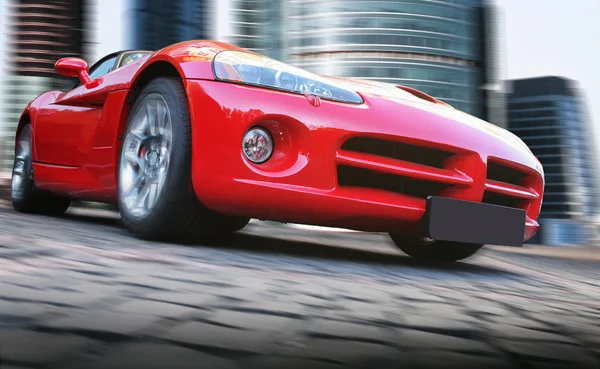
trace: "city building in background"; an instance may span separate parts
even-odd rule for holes
[[[0,168],[4,171],[11,168],[14,146],[15,129],[21,114],[28,102],[43,92],[63,86],[68,82],[56,75],[53,68],[57,59],[64,56],[81,56],[84,37],[83,26],[84,0],[14,0],[5,4],[6,18],[7,43],[5,47],[7,67],[3,88],[0,116],[1,123],[0,140],[2,147]]]
[[[110,53],[122,50],[134,49],[154,51],[178,42],[197,39],[222,39],[218,28],[223,28],[221,23],[227,22],[227,18],[220,17],[218,13],[227,14],[227,10],[222,10],[227,7],[228,0],[85,0],[88,4],[90,24],[87,30],[90,35],[90,46],[87,53],[91,63]]]
[[[207,11],[212,2],[204,0],[133,0],[132,10],[129,14],[131,21],[132,48],[147,50],[158,50],[164,47],[184,40],[207,39],[209,31]]]
[[[505,128],[504,102],[496,91],[500,83],[497,23],[494,7],[486,1],[480,0],[425,1],[419,0],[390,1],[376,0],[367,1],[353,0],[287,0],[288,13],[284,23],[288,48],[288,62],[318,74],[376,80],[416,88],[452,105],[457,108]]]
[[[7,13],[9,0],[0,0],[0,76],[0,86],[4,92],[6,88],[5,82],[8,70],[5,66],[8,62],[9,56],[7,55],[8,49],[8,34],[10,29],[8,25],[8,17]],[[7,133],[3,124],[4,116],[4,109],[5,97],[0,97],[0,176],[2,173],[4,164],[5,152],[9,149],[5,148],[5,144]]]
[[[289,0],[229,0],[228,2],[230,21],[228,42],[243,48],[248,49],[278,60],[286,62],[288,57],[288,46],[286,42],[287,37],[286,33],[287,29],[286,25],[289,20],[286,10],[289,4]]]
[[[599,207],[598,170],[595,151],[597,144],[594,139],[591,123],[587,116],[583,97],[579,93],[573,81],[558,77],[542,77],[510,81],[511,91],[508,99],[509,129],[523,140],[542,163],[545,173],[545,191],[540,218],[540,230],[535,241],[550,245],[557,244],[579,244],[595,237],[595,223]]]

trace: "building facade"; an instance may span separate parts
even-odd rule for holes
[[[511,92],[508,99],[509,129],[524,141],[544,166],[546,183],[540,222],[541,228],[536,241],[546,244],[574,244],[593,239],[595,235],[593,228],[600,204],[598,184],[598,171],[596,150],[593,129],[586,113],[585,102],[573,81],[559,77],[544,77],[511,81]]]
[[[7,163],[9,159],[7,158],[13,155],[9,155],[11,144],[9,144],[10,131],[5,121],[6,117],[5,108],[5,97],[0,97],[0,182],[7,173],[7,165],[10,169],[11,164]],[[9,2],[9,0],[0,0],[0,65],[4,66],[7,64],[9,57],[8,53],[9,35],[9,29],[8,22],[9,18],[7,13]],[[0,85],[4,89],[6,89],[5,84],[7,77],[7,68],[3,67],[0,70]]]
[[[288,0],[228,0],[227,5],[229,9],[229,33],[228,42],[236,45],[262,54],[281,61],[287,61],[288,55],[287,32],[287,23],[289,20],[287,11],[288,7]]]
[[[216,13],[230,0],[86,0],[90,5],[91,20],[89,30],[92,40],[89,52],[92,61],[98,60],[105,55],[120,50],[135,49],[155,51],[172,44],[189,40],[212,39],[221,39],[218,29],[225,20]]]
[[[211,2],[200,0],[133,0],[132,8],[128,15],[131,20],[131,30],[132,48],[148,50],[157,50],[169,45],[186,40],[207,39],[209,27],[208,22],[209,18],[207,14],[210,9]]]
[[[287,16],[284,23],[289,63],[319,74],[340,77],[350,77],[375,80],[412,87],[423,91],[464,111],[501,126],[506,127],[504,106],[497,91],[500,79],[495,9],[485,0],[449,0],[427,1],[418,0],[386,1],[333,0],[329,1],[305,0],[287,0]]]

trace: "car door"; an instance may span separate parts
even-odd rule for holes
[[[57,99],[39,108],[35,126],[35,143],[38,162],[46,164],[74,167],[80,167],[84,164],[88,154],[91,149],[95,132],[101,117],[103,100],[91,101],[87,98],[90,92],[90,88],[79,83],[75,88],[63,94],[58,95]],[[92,80],[98,81],[98,85],[102,85],[102,77],[114,69],[119,54],[106,56],[90,68],[90,76]]]

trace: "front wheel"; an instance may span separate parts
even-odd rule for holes
[[[414,258],[428,261],[439,262],[452,262],[466,259],[472,256],[480,250],[484,245],[431,240],[424,238],[406,237],[396,234],[390,234],[391,239],[399,249],[408,255]]]
[[[174,78],[157,78],[144,87],[134,103],[124,135],[118,173],[118,195],[119,207],[123,223],[130,232],[142,239],[191,243],[217,239],[241,229],[249,222],[248,218],[231,217],[219,214],[205,207],[197,198],[192,183],[192,135],[190,114],[186,96],[181,80]]]

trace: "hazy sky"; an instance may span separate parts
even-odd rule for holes
[[[586,102],[597,132],[600,132],[600,70],[599,66],[600,54],[600,0],[496,0],[503,12],[503,24],[505,31],[504,49],[506,54],[506,69],[507,77],[513,79],[533,76],[552,75],[564,76],[578,81],[585,94]]]

